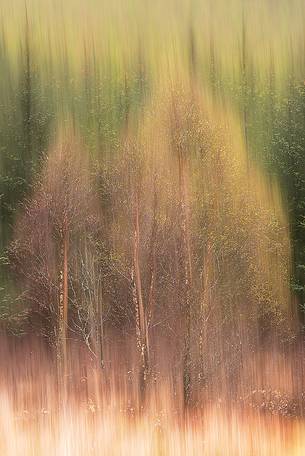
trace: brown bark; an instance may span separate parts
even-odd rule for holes
[[[65,391],[65,386],[67,353],[66,340],[67,323],[68,313],[68,259],[69,237],[66,220],[64,223],[61,239],[61,248],[60,257],[61,267],[59,281],[59,320],[58,324],[59,328],[58,333],[57,349],[58,363],[58,381],[60,390]]]
[[[99,348],[99,359],[101,368],[104,368],[104,353],[103,346],[104,332],[103,319],[102,298],[102,292],[101,295],[98,299],[97,310],[97,332],[98,332],[97,336]]]
[[[208,242],[205,252],[204,256],[203,279],[203,286],[201,303],[200,308],[200,316],[199,339],[199,363],[200,365],[199,380],[203,387],[206,382],[206,376],[204,358],[204,347],[206,339],[206,327],[208,320],[210,316],[211,308],[210,310],[211,302],[212,271],[212,256],[211,247]]]
[[[68,231],[65,226],[63,237],[63,314],[64,332],[63,337],[64,335],[64,342],[66,339],[66,333],[68,314],[68,250],[69,236]]]
[[[157,227],[157,223],[156,212],[157,200],[156,189],[154,186],[153,218],[152,227],[149,255],[150,275],[149,290],[147,311],[148,325],[152,318],[153,308],[154,310],[155,292],[156,270],[156,249]]]
[[[140,352],[140,384],[141,400],[144,401],[146,386],[149,374],[149,353],[148,332],[147,315],[143,300],[141,275],[140,268],[140,237],[139,214],[138,196],[136,194],[135,209],[134,243],[133,256],[133,268],[132,272],[133,292],[133,297],[136,313],[137,344]]]
[[[184,275],[184,302],[183,306],[184,324],[185,325],[184,334],[183,363],[183,386],[184,402],[185,406],[189,405],[191,394],[191,292],[192,270],[191,255],[190,232],[190,227],[188,201],[186,174],[186,166],[185,159],[183,156],[183,151],[179,151],[178,161],[179,159],[179,186],[180,200],[181,222],[182,241],[183,249]]]

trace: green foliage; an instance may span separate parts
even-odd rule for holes
[[[270,142],[269,166],[278,174],[281,180],[282,186],[285,192],[290,221],[290,229],[293,242],[294,268],[292,286],[293,290],[297,292],[300,298],[300,304],[302,308],[304,307],[305,267],[305,194],[305,91],[304,83],[296,85],[290,82],[287,95],[280,103],[276,115],[274,123],[273,132]]]

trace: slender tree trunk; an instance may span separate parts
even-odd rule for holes
[[[157,226],[156,210],[157,204],[157,198],[155,184],[154,182],[154,190],[153,213],[153,217],[151,237],[149,256],[150,274],[149,290],[147,311],[148,326],[152,318],[153,308],[154,310],[155,292],[156,270],[156,248]]]
[[[69,236],[68,231],[65,226],[63,237],[63,337],[64,347],[66,350],[66,334],[68,315],[68,252]]]
[[[200,365],[199,380],[202,386],[205,386],[206,382],[206,377],[204,357],[204,352],[206,340],[206,326],[210,315],[211,295],[212,273],[212,267],[211,248],[208,242],[206,247],[204,256],[203,279],[203,286],[201,302],[200,307],[200,316],[199,339],[199,363]]]
[[[86,279],[87,290],[89,290],[89,293],[84,295],[82,299],[88,300],[89,320],[89,330],[87,342],[89,350],[92,352],[91,346],[93,350],[99,365],[99,367],[104,368],[103,347],[103,304],[102,289],[100,277],[100,272],[96,266],[96,259],[92,247],[88,246],[87,239],[85,235],[84,244],[83,266]]]
[[[140,258],[139,254],[140,238],[139,217],[138,196],[136,196],[135,209],[135,216],[133,260],[132,278],[133,294],[133,298],[136,314],[136,321],[137,343],[140,354],[140,392],[142,405],[144,401],[149,372],[149,355],[148,332],[147,318],[146,311],[143,300],[141,275],[140,270]]]
[[[99,357],[100,367],[104,369],[104,350],[103,346],[104,336],[103,313],[102,298],[102,294],[101,292],[99,297],[98,295],[97,306],[97,336],[97,340],[99,347]]]
[[[66,372],[67,367],[66,364],[67,360],[66,337],[66,333],[68,313],[68,258],[69,236],[66,222],[64,222],[64,226],[62,231],[60,259],[61,263],[61,267],[59,281],[59,315],[58,328],[59,326],[57,346],[58,368],[58,381],[61,394],[65,394]]]
[[[183,384],[184,402],[185,406],[188,406],[190,402],[191,392],[191,304],[191,288],[192,272],[191,257],[190,234],[190,227],[188,201],[186,177],[186,166],[184,157],[182,156],[183,152],[180,152],[179,157],[179,183],[180,197],[181,219],[182,242],[183,246],[184,278],[184,302],[183,306],[184,322],[185,327],[184,332],[183,370]]]

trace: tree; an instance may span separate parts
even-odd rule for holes
[[[98,354],[102,356],[101,342],[102,328],[101,291],[99,285],[99,277],[96,267],[94,238],[97,239],[100,225],[98,206],[91,181],[89,167],[89,157],[73,134],[65,132],[65,136],[60,136],[45,160],[45,165],[32,197],[23,206],[23,210],[15,230],[15,239],[10,248],[11,262],[24,290],[22,295],[24,300],[29,303],[32,314],[38,316],[51,342],[56,346],[60,375],[65,371],[67,358],[67,331],[82,332],[87,342],[95,338],[94,347],[99,347]],[[87,313],[81,312],[87,305]]]
[[[188,405],[195,396],[197,385],[196,378],[208,380],[222,388],[229,383],[228,377],[236,374],[247,351],[254,346],[260,346],[265,337],[279,341],[292,335],[288,328],[294,313],[288,285],[289,271],[289,239],[286,219],[281,207],[279,188],[275,182],[271,183],[259,168],[250,160],[239,128],[224,107],[212,106],[197,88],[186,83],[161,90],[147,114],[147,121],[142,128],[146,135],[149,153],[154,154],[158,172],[167,167],[171,174],[164,179],[158,198],[166,200],[167,209],[172,206],[171,218],[173,223],[170,237],[175,238],[178,248],[171,248],[175,252],[174,265],[171,273],[175,286],[175,319],[181,323],[177,332],[181,354],[184,404]],[[170,264],[170,246],[169,241],[167,248],[163,249]],[[163,302],[169,302],[168,295]]]
[[[304,156],[305,144],[304,135],[305,89],[303,84],[295,84],[290,79],[288,90],[288,96],[279,105],[275,117],[271,138],[269,152],[267,156],[267,164],[268,168],[277,174],[280,178],[288,208],[290,223],[290,232],[292,240],[293,254],[292,286],[299,299],[299,314],[301,322],[304,326],[304,315],[305,297],[304,293],[305,281],[305,251],[304,246],[305,242],[304,219],[305,197],[305,154]]]

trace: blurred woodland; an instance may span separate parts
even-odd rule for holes
[[[135,368],[141,402],[158,373],[168,371],[180,379],[184,404],[195,403],[203,391],[241,395],[241,389],[256,382],[249,365],[256,355],[267,351],[278,353],[303,350],[305,315],[305,5],[302,0],[258,0],[254,3],[247,0],[172,0],[151,2],[134,0],[45,2],[0,1],[0,244],[0,316],[2,335],[23,341],[32,335],[41,339],[55,356],[59,382],[68,371],[70,346],[82,342],[89,355],[107,375],[111,365],[112,350],[118,350]],[[303,363],[293,359],[302,377]]]

